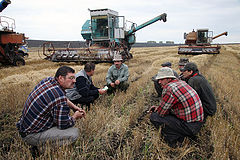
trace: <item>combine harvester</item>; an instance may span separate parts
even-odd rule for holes
[[[59,49],[55,49],[51,42],[47,42],[43,44],[43,54],[45,57],[45,59],[55,62],[79,62],[83,63],[88,62],[100,63],[105,62],[112,62],[114,54],[121,54],[124,61],[128,60],[132,58],[132,54],[130,52],[131,47],[136,41],[135,32],[147,26],[160,20],[161,21],[166,22],[166,12],[138,26],[134,23],[131,22],[131,27],[128,31],[126,28],[126,22],[124,16],[118,16],[118,12],[108,9],[99,9],[95,10],[89,10],[90,12],[91,20],[88,20],[83,24],[81,34],[84,40],[86,40],[86,48],[73,48]]]
[[[178,50],[178,54],[192,55],[203,54],[218,54],[221,52],[219,51],[221,47],[218,45],[211,45],[212,40],[213,40],[223,35],[227,35],[229,33],[225,32],[213,37],[213,33],[212,31],[208,31],[208,29],[199,29],[196,31],[193,30],[193,31],[189,33],[188,34],[184,33],[185,44],[189,46],[179,46]]]
[[[29,55],[22,50],[20,50],[20,47],[26,44],[25,38],[26,40],[26,38],[24,34],[15,32],[13,31],[15,28],[15,20],[11,18],[4,16],[0,16],[0,63],[12,64],[13,65],[17,66],[21,65],[25,65],[24,55]],[[0,12],[1,12],[12,2],[9,0],[2,0],[0,3]]]

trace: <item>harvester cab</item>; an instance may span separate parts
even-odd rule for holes
[[[212,40],[213,31],[208,31],[208,29],[201,29],[197,30],[197,38],[198,36],[196,44],[199,45],[211,45],[209,44],[213,41]]]
[[[213,31],[209,31],[208,29],[199,29],[196,31],[193,30],[193,31],[187,34],[188,33],[184,33],[185,44],[190,45],[196,45],[201,46],[206,45],[210,45],[210,44],[212,41]]]
[[[213,40],[223,35],[227,35],[229,33],[225,32],[213,37],[213,31],[209,31],[208,29],[199,29],[196,31],[193,30],[193,31],[189,33],[184,33],[185,44],[189,46],[180,46],[178,49],[178,54],[200,54],[219,54],[220,52],[220,46],[218,45],[214,45],[216,46],[211,45],[212,41]]]
[[[127,29],[127,24],[124,16],[118,16],[118,12],[108,9],[99,9],[95,10],[89,10],[90,12],[91,20],[87,20],[84,24],[81,32],[82,36],[86,41],[89,45],[95,45],[105,47],[109,47],[114,51],[120,52],[125,60],[129,59],[133,56],[129,53],[131,47],[136,41],[135,32],[159,20],[160,21],[166,22],[166,13],[160,15],[146,22],[139,26],[132,22],[128,21],[130,23],[131,23]]]
[[[124,37],[124,17],[122,16],[118,16],[118,12],[108,9],[100,9],[98,10],[89,10],[90,12],[91,20],[87,20],[84,24],[82,28],[81,34],[84,39],[85,39],[87,43],[89,42],[100,45],[104,45],[108,48],[109,43],[114,41],[118,43],[119,43],[119,39],[123,39]]]
[[[45,58],[54,62],[80,62],[82,63],[91,61],[96,63],[107,62],[112,63],[114,55],[118,54],[122,55],[123,62],[132,58],[132,54],[130,52],[131,47],[136,41],[135,32],[159,20],[160,21],[166,22],[166,12],[146,22],[139,26],[131,22],[128,30],[126,21],[124,16],[119,16],[117,12],[113,10],[109,9],[101,9],[91,10],[89,9],[91,18],[84,23],[82,27],[81,34],[83,38],[86,42],[86,48],[79,48],[55,49],[52,44],[47,43],[43,45],[43,54],[47,57]],[[47,45],[51,46],[48,49]]]
[[[12,64],[16,66],[23,65],[25,65],[25,61],[23,57],[24,55],[19,53],[19,47],[26,44],[25,37],[25,35],[21,33],[17,33],[13,30],[16,28],[15,24],[15,20],[9,17],[4,16],[0,16],[0,63],[5,63]],[[2,12],[7,6],[7,5],[11,3],[11,1],[9,0],[2,0],[0,3],[0,12]]]

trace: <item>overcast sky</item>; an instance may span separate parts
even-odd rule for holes
[[[212,42],[219,43],[240,42],[240,0],[122,0],[118,1],[108,0],[11,0],[12,3],[8,5],[8,7],[0,13],[1,16],[6,16],[15,19],[16,27],[15,31],[23,33],[30,39],[41,40],[57,40],[76,41],[83,40],[81,33],[82,26],[87,19],[90,19],[90,14],[88,9],[97,9],[108,8],[116,11],[127,20],[134,22],[139,25],[163,13],[167,13],[167,22],[165,23],[159,21],[138,31],[136,35],[137,42],[144,42],[152,40],[157,42],[162,41],[173,41],[176,43],[184,43],[183,36],[184,32],[189,32],[195,29],[207,28],[213,32],[213,35],[217,35],[228,30],[228,36],[223,36],[216,39]]]

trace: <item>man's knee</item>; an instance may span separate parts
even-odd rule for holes
[[[72,129],[69,136],[72,140],[73,142],[77,141],[77,140],[79,137],[79,129],[77,128],[72,128]]]
[[[123,91],[126,91],[128,89],[129,85],[130,84],[126,81],[122,82],[121,82],[119,86],[119,89]]]
[[[160,125],[164,124],[163,123],[161,119],[162,119],[157,112],[152,112],[150,116],[150,121],[158,130],[160,126]]]
[[[97,95],[94,95],[94,100],[98,99],[99,98],[99,94],[95,94]]]
[[[163,117],[159,117],[161,116],[156,112],[152,112],[150,116],[150,121],[155,121],[161,123],[162,123],[162,121]]]

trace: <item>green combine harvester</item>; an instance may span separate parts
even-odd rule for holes
[[[108,9],[98,9],[96,10],[89,10],[90,12],[91,19],[87,21],[83,24],[81,34],[83,38],[86,42],[86,48],[73,48],[59,49],[55,49],[52,43],[48,42],[43,44],[43,53],[46,57],[46,59],[56,62],[92,62],[96,63],[109,62],[111,63],[115,54],[121,54],[124,61],[131,59],[133,57],[130,51],[132,46],[136,41],[135,32],[147,26],[160,20],[161,21],[166,22],[167,13],[164,13],[138,26],[135,23],[129,22],[132,25],[129,25],[130,29],[126,29],[127,24],[124,16],[118,16],[118,12]]]

